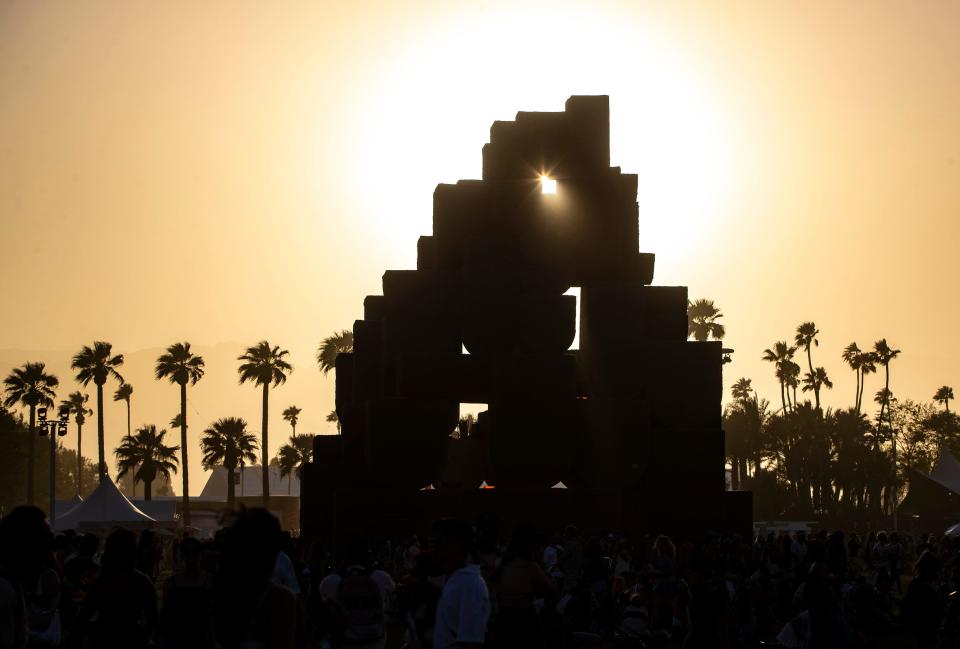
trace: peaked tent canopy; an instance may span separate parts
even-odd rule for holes
[[[936,482],[957,494],[960,494],[960,462],[950,453],[944,449],[939,455],[929,477]]]
[[[97,488],[83,501],[57,518],[54,524],[55,530],[76,529],[82,527],[108,527],[114,524],[145,523],[155,522],[153,518],[144,513],[131,503],[120,491],[114,482],[108,479],[101,482]]]

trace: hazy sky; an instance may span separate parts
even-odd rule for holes
[[[384,269],[414,267],[417,236],[430,232],[433,186],[478,175],[490,123],[523,110],[560,110],[569,94],[610,94],[613,163],[639,175],[641,249],[657,253],[656,284],[688,284],[691,297],[712,297],[723,309],[734,357],[725,382],[747,375],[772,402],[779,399],[771,365],[759,361],[762,350],[812,318],[822,331],[814,362],[825,365],[837,385],[824,401],[836,407],[851,403],[855,381],[838,356],[851,339],[865,346],[883,336],[904,352],[894,365],[892,388],[897,395],[927,399],[944,382],[960,389],[960,351],[949,343],[960,312],[955,283],[960,274],[960,2],[775,2],[195,2],[0,0],[0,272],[3,278],[0,371],[27,360],[66,358],[82,344],[103,338],[131,356],[138,422],[165,423],[176,410],[176,389],[148,380],[155,351],[184,338],[224,359],[210,368],[208,398],[199,389],[192,400],[202,422],[237,413],[257,423],[259,402],[254,389],[236,387],[231,358],[261,337],[292,350],[297,370],[274,402],[273,442],[283,442],[281,408],[294,402],[304,409],[302,432],[328,432],[333,382],[319,376],[310,358],[320,338],[361,316],[363,296],[379,292]],[[108,401],[108,446],[121,436],[122,408]],[[95,437],[88,434],[85,455],[95,453]]]

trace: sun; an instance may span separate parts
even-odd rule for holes
[[[557,181],[554,179],[552,179],[546,175],[541,175],[540,180],[541,190],[542,194],[557,194]]]
[[[560,111],[569,95],[610,95],[611,164],[638,176],[641,249],[684,264],[697,257],[697,246],[711,246],[729,216],[729,188],[738,172],[737,127],[725,105],[723,87],[672,44],[669,33],[658,33],[655,25],[629,21],[598,9],[568,6],[547,9],[514,8],[438,16],[429,36],[405,41],[396,58],[380,65],[360,106],[363,126],[348,159],[356,184],[357,218],[369,219],[370,231],[383,249],[406,246],[431,230],[432,193],[437,184],[482,177],[482,148],[494,120],[513,120],[517,111]],[[371,161],[388,170],[372,191],[368,181]],[[557,193],[556,180],[541,171],[540,188],[543,194]],[[549,52],[549,63],[524,67],[523,61],[542,61]],[[577,48],[559,46],[576,42]]]

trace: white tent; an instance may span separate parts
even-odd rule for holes
[[[116,524],[143,523],[155,522],[153,518],[144,513],[132,504],[119,490],[115,483],[107,478],[86,499],[57,518],[54,524],[56,530],[74,529],[94,527],[109,527]]]
[[[239,468],[234,471],[235,491],[235,497],[248,496],[262,496],[262,469],[260,465],[246,466],[242,473]],[[282,496],[289,495],[300,496],[300,483],[295,471],[287,476],[281,476],[279,467],[270,466],[268,476],[271,495]],[[212,471],[200,495],[198,500],[227,501],[227,470],[222,466],[217,466]]]
[[[960,494],[960,464],[955,457],[944,448],[939,455],[931,472],[929,477],[933,480],[955,493]]]

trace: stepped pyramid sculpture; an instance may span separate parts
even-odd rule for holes
[[[303,475],[302,518],[305,534],[330,533],[332,523],[359,509],[367,528],[393,534],[397,522],[456,515],[469,519],[490,509],[507,519],[540,514],[564,518],[538,522],[556,527],[588,520],[609,530],[750,530],[750,494],[724,492],[724,442],[721,427],[721,344],[687,342],[687,288],[652,286],[654,255],[639,253],[637,177],[610,166],[608,96],[569,98],[563,112],[519,112],[513,122],[495,122],[483,151],[483,179],[439,185],[434,192],[433,235],[419,238],[417,270],[389,270],[383,276],[383,294],[364,299],[364,318],[354,323],[354,352],[337,357],[336,404],[342,435],[316,438],[313,461]],[[461,403],[489,404],[467,437],[452,441]],[[579,351],[568,351],[576,335],[577,299],[564,293],[580,286]],[[487,495],[475,495],[482,479],[497,487]],[[568,488],[563,495],[549,488],[561,480]],[[431,483],[437,490],[419,491]]]

